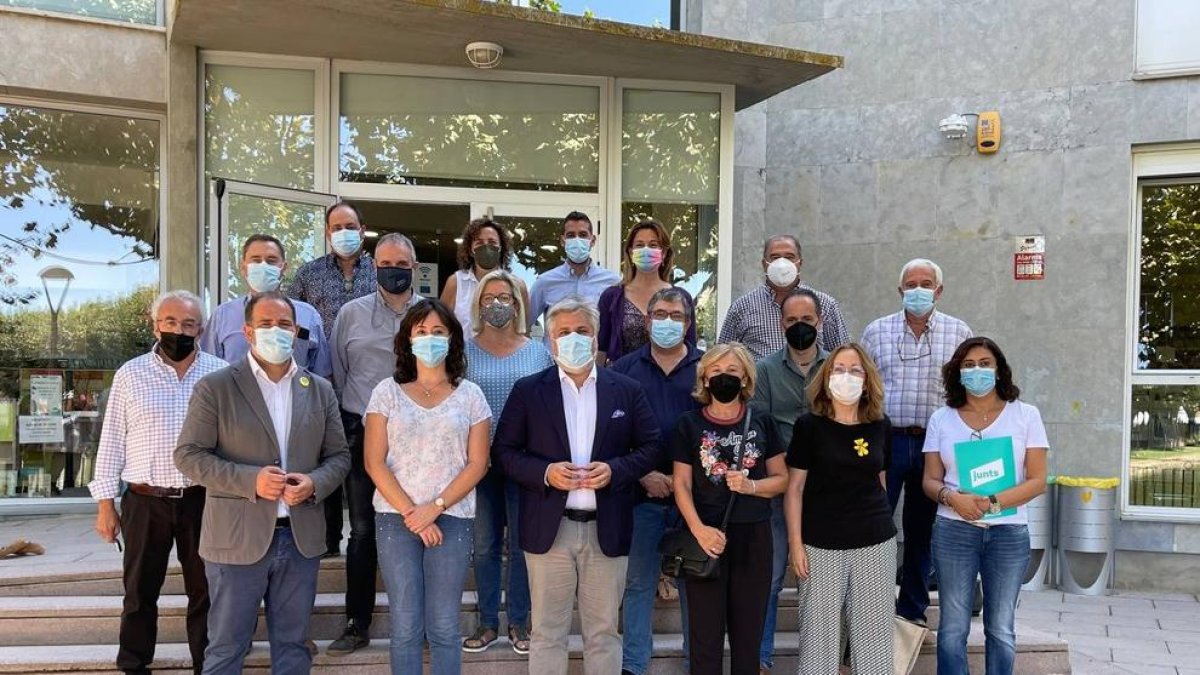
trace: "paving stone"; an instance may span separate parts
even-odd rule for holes
[[[1111,616],[1064,612],[1060,615],[1062,623],[1071,624],[1099,624],[1109,626],[1120,625],[1156,629],[1160,627],[1158,619],[1153,616]]]
[[[1200,645],[1200,631],[1189,631],[1162,629],[1155,631],[1149,632],[1144,627],[1108,626],[1108,634],[1115,638],[1145,638],[1152,635],[1154,639],[1160,639],[1177,644],[1184,643]]]
[[[1138,649],[1131,649],[1113,648],[1113,663],[1137,664],[1139,672],[1146,672],[1142,669],[1146,666],[1195,666],[1197,659],[1195,655],[1188,655],[1158,652]]]

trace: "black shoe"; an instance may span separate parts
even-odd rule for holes
[[[370,642],[366,629],[358,626],[352,618],[347,622],[347,626],[341,637],[331,643],[326,650],[326,654],[332,656],[341,656],[350,654],[359,649],[368,646]]]

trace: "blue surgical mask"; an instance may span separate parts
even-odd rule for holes
[[[594,361],[593,337],[576,333],[570,333],[556,339],[557,352],[555,360],[563,370],[572,373],[577,373],[582,371]]]
[[[976,397],[981,397],[986,395],[994,389],[996,382],[996,372],[994,368],[975,367],[960,369],[960,381],[969,394]]]
[[[580,237],[565,240],[564,248],[567,257],[571,262],[579,264],[587,261],[590,257],[591,247],[591,243],[589,239]]]
[[[448,355],[450,338],[443,335],[422,335],[411,338],[411,353],[426,367],[433,368],[442,363]]]
[[[265,262],[252,262],[247,264],[247,274],[246,281],[253,292],[260,293],[274,291],[279,287],[281,279],[281,271],[279,267]]]
[[[333,232],[330,236],[330,241],[333,249],[339,256],[348,257],[357,252],[362,242],[361,234],[358,230],[350,229],[344,229]]]
[[[683,341],[685,332],[683,322],[674,320],[669,319],[653,319],[651,323],[650,338],[654,344],[663,349],[670,349],[675,347]]]
[[[935,301],[935,292],[930,289],[916,287],[918,288],[907,289],[903,291],[903,301],[904,309],[915,316],[925,316],[933,309]]]
[[[254,351],[264,360],[273,364],[283,364],[291,358],[293,353],[294,334],[288,330],[277,326],[268,328],[258,328],[254,330],[255,338]]]

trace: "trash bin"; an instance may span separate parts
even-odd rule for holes
[[[1058,573],[1060,589],[1073,594],[1092,595],[1106,595],[1112,586],[1114,566],[1114,521],[1119,478],[1087,478],[1058,476],[1056,480],[1058,496]]]
[[[1054,585],[1053,512],[1053,485],[1048,483],[1046,492],[1026,504],[1031,553],[1030,560],[1023,578],[1022,590],[1031,591],[1044,590]]]

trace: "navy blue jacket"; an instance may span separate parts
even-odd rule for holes
[[[545,474],[549,464],[571,460],[558,366],[521,379],[515,384],[499,419],[492,447],[493,460],[519,487],[519,543],[522,550],[535,554],[546,553],[553,544],[564,513],[568,493],[546,485]],[[629,555],[636,487],[640,478],[654,468],[662,453],[657,420],[640,385],[628,377],[600,368],[597,372],[597,417],[591,460],[607,462],[613,475],[608,486],[596,491],[598,540],[603,554],[612,557]]]

